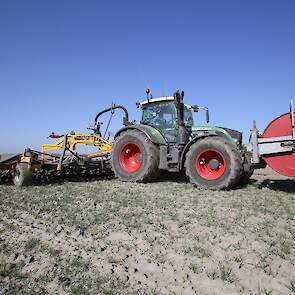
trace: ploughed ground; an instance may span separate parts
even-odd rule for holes
[[[117,180],[104,180],[56,183],[20,188],[9,185],[0,185],[0,294],[187,294],[295,294],[295,181],[277,175],[269,170],[262,170],[255,174],[249,184],[231,191],[209,191],[195,189],[184,177],[164,176],[161,182],[146,184],[123,183]]]

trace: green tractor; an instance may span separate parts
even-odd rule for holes
[[[232,129],[208,126],[194,126],[193,113],[204,109],[206,113],[206,120],[209,124],[209,112],[207,108],[185,105],[183,92],[177,91],[171,97],[150,98],[147,91],[147,100],[137,104],[142,110],[142,117],[139,124],[128,122],[128,114],[124,119],[125,127],[116,133],[111,157],[112,167],[116,175],[121,181],[145,183],[158,180],[162,171],[178,172],[184,171],[192,183],[199,188],[218,190],[229,189],[234,187],[241,181],[250,177],[253,171],[250,162],[249,156],[242,145],[242,134]]]

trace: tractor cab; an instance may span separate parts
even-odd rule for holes
[[[148,125],[157,129],[164,137],[168,143],[174,143],[177,141],[178,123],[177,107],[176,106],[174,96],[168,97],[162,97],[149,99],[144,101],[140,103],[142,109],[142,113],[141,124]],[[184,105],[184,124],[187,130],[191,132],[193,122],[192,107],[188,105]]]

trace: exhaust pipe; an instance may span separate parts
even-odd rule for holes
[[[184,96],[184,92],[182,92],[178,91],[174,93],[174,98],[176,106],[177,111],[178,125],[177,144],[182,146],[186,145],[189,139],[189,133],[185,126],[184,121],[184,101],[183,103]]]

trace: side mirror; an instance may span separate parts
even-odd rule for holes
[[[195,106],[192,106],[193,111],[195,112],[199,112],[200,108],[198,105],[193,105]]]
[[[207,107],[206,110],[206,123],[209,123],[210,121],[209,113],[209,109]]]

